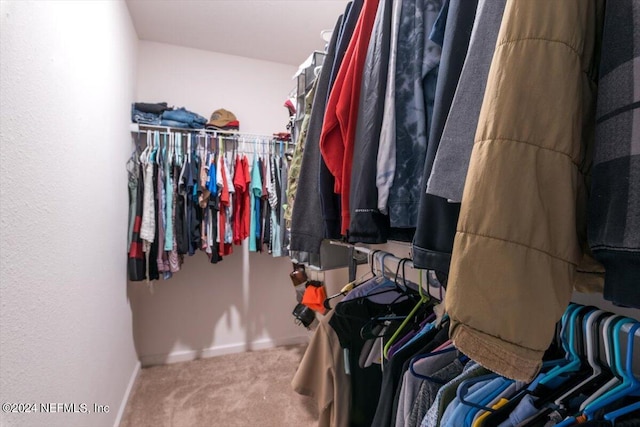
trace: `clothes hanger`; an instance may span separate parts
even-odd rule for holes
[[[376,257],[379,257],[379,270],[374,276],[380,279],[378,284],[367,291],[366,295],[376,295],[379,290],[382,289],[393,288],[401,292],[405,291],[399,287],[397,280],[400,266],[404,263],[401,259],[397,264],[397,268],[392,280],[383,280],[385,279],[389,279],[385,274],[385,259],[392,255],[389,253],[384,251],[380,251],[374,255],[374,262]]]
[[[416,293],[408,288],[404,288],[392,281],[392,286],[386,286],[374,292],[369,292],[363,295],[350,299],[341,301],[335,308],[337,314],[344,317],[352,317],[344,313],[343,307],[346,307],[352,304],[359,304],[366,300],[371,301],[371,297],[388,293],[392,293],[393,300],[386,302],[377,302],[377,304],[386,305],[386,313],[376,317],[380,321],[384,321],[385,316],[397,316],[394,312],[394,305],[399,302],[399,299],[403,297],[411,297]],[[375,275],[377,276],[366,283],[368,283],[381,276]],[[406,319],[404,323],[408,323],[407,316],[402,317]],[[380,251],[381,254],[391,255],[385,252]],[[399,262],[398,268],[400,268],[400,264]],[[409,316],[413,316],[414,313]]]
[[[530,393],[537,397],[533,406],[542,409],[549,408],[549,404],[554,403],[569,393],[586,380],[592,376],[593,370],[587,361],[586,336],[584,325],[584,320],[589,318],[590,314],[598,309],[591,306],[579,306],[570,312],[566,332],[571,336],[569,341],[571,354],[566,365],[571,369],[564,369],[565,365],[550,371],[555,373],[551,382],[544,380],[550,377],[549,373],[539,381],[539,385]],[[535,425],[547,416],[549,411],[541,410],[537,416],[529,420],[526,425]]]
[[[488,374],[465,380],[459,385],[456,391],[456,396],[460,402],[460,403],[474,408],[480,410],[492,413],[497,410],[486,406],[472,401],[466,400],[468,393],[470,387],[480,382],[493,380],[501,377],[497,374],[491,373]],[[494,391],[490,396],[485,396],[489,399],[489,403],[496,396],[504,391],[508,386],[514,382],[513,380],[509,380],[505,379],[507,382],[504,387],[501,387]]]
[[[365,295],[367,297],[384,293],[388,293],[389,288],[391,288],[399,294],[395,299],[391,301],[388,305],[390,307],[395,303],[399,301],[400,298],[406,296],[407,289],[407,285],[403,277],[403,286],[399,286],[398,280],[400,269],[407,260],[401,260],[396,267],[395,278],[392,284],[390,286],[387,281],[382,282],[380,285],[372,287]],[[398,316],[392,313],[388,313],[386,314],[373,317],[365,326],[369,323],[378,324],[383,323],[387,321],[405,319],[405,316]],[[384,265],[384,258],[390,254],[382,252],[383,255],[382,266]],[[380,289],[385,289],[385,292],[379,292]]]
[[[171,133],[166,133],[161,140],[161,147],[160,154],[161,154],[158,159],[158,165],[164,165],[164,162],[166,162],[166,157],[168,145],[168,141],[170,134]]]
[[[169,134],[168,155],[166,159],[166,161],[169,167],[173,166],[174,160],[174,148],[175,132],[174,134],[173,132]]]
[[[151,136],[149,132],[146,132],[145,135],[146,138],[145,147],[140,154],[139,159],[141,163],[146,165],[146,164],[148,160],[148,154],[150,150],[151,142]]]
[[[589,313],[585,320],[584,330],[586,333],[586,354],[588,363],[592,370],[592,374],[587,378],[574,387],[566,393],[556,399],[555,404],[559,406],[564,406],[564,402],[573,397],[589,386],[593,386],[597,379],[601,380],[610,375],[605,372],[597,356],[600,350],[600,325],[605,318],[612,314],[601,310],[596,310]]]
[[[391,346],[398,338],[406,326],[417,313],[421,307],[429,301],[429,297],[423,294],[422,277],[422,274],[419,275],[419,284],[418,291],[419,299],[418,301],[405,320],[396,330],[390,339],[388,340],[383,349],[383,354],[385,358],[389,358],[388,357],[389,350]]]
[[[580,367],[582,362],[578,353],[576,332],[577,314],[588,307],[572,304],[565,312],[562,318],[564,324],[567,330],[569,338],[565,349],[569,360],[568,364],[554,368],[540,381],[540,385],[547,385],[554,379],[564,374],[577,371]]]
[[[630,396],[640,396],[640,380],[634,376],[633,371],[634,338],[636,333],[640,328],[640,322],[629,318],[624,318],[616,323],[613,329],[614,348],[615,357],[618,370],[622,374],[623,382],[619,385],[591,403],[585,408],[584,412],[589,420],[593,419],[595,412],[604,407],[623,397]],[[623,326],[627,324],[632,324],[627,335],[625,364],[622,360],[621,340],[619,335]]]
[[[158,131],[154,131],[153,136],[153,143],[149,161],[153,163],[156,163],[156,159],[158,148],[159,150],[160,142],[160,132]]]
[[[610,421],[614,426],[616,420],[620,417],[635,411],[640,411],[640,400],[639,402],[631,404],[627,406],[606,414],[604,415],[604,419]]]
[[[188,164],[189,163],[191,163],[192,149],[192,135],[189,133],[187,136],[187,153],[186,155]]]
[[[633,359],[632,355],[633,347],[633,342],[640,329],[640,323],[636,323],[630,329],[628,333],[627,354],[627,362],[626,364],[627,374],[637,382],[638,380],[634,378],[633,367]],[[640,410],[640,398],[638,402],[637,402],[603,415],[605,419],[612,422],[615,426],[616,419],[629,413]]]
[[[339,292],[330,296],[326,298],[323,304],[326,309],[331,309],[329,302],[334,299],[340,297],[347,295],[353,289],[371,278],[373,278],[376,276],[375,269],[375,257],[377,253],[382,252],[379,250],[375,250],[367,254],[368,264],[371,268],[358,278],[355,280],[350,282],[343,286]],[[370,278],[367,278],[367,275],[370,275]]]
[[[619,371],[620,365],[619,355],[620,345],[619,333],[622,326],[629,323],[639,323],[632,319],[616,315],[606,320],[604,328],[607,335],[605,343],[613,344],[613,352],[612,359],[608,358],[612,370],[616,374],[615,380],[609,382],[583,403],[580,408],[580,411],[586,419],[593,419],[594,413],[603,407],[621,397],[626,395],[625,391],[634,392],[634,384],[640,388],[640,382],[633,377],[633,371],[629,377],[624,371],[624,368]],[[627,353],[628,359],[632,360],[633,350],[633,339],[637,328],[629,332]],[[556,426],[561,427],[572,426],[578,422],[578,418],[575,415],[567,418]],[[618,376],[622,377],[622,383],[618,377]],[[611,326],[615,319],[615,324]],[[613,383],[613,388],[609,385]],[[614,336],[617,332],[618,336]]]
[[[611,379],[596,391],[586,400],[582,403],[579,409],[582,412],[591,403],[611,389],[620,384],[622,373],[618,372],[617,366],[615,359],[612,337],[611,337],[614,324],[619,321],[623,321],[625,318],[620,315],[614,315],[605,319],[602,330],[602,334],[605,350],[605,355],[608,367],[613,375]]]

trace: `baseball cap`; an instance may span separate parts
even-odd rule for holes
[[[232,124],[239,126],[239,122],[236,117],[233,113],[225,109],[218,109],[213,112],[207,125],[213,127],[222,128]]]

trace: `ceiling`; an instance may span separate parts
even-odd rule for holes
[[[321,36],[322,30],[332,30],[338,17],[344,10],[348,0],[126,0],[139,39],[282,63],[299,66],[315,50],[323,50],[325,43]]]

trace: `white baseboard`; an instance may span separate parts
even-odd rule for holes
[[[114,427],[119,427],[120,423],[128,402],[131,393],[136,380],[140,372],[141,368],[141,364],[138,360],[135,365],[132,373],[127,387],[119,408],[114,424]]]
[[[277,339],[266,338],[253,341],[249,343],[243,343],[223,345],[200,350],[177,351],[166,354],[148,355],[140,356],[140,362],[142,367],[175,363],[230,354],[256,350],[261,350],[280,346],[293,345],[307,343],[309,340],[309,335],[301,335],[297,336]]]

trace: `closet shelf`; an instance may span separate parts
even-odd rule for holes
[[[251,133],[240,131],[229,131],[210,129],[193,129],[153,125],[135,123],[131,123],[130,130],[133,133],[144,133],[148,131],[155,131],[179,133],[187,133],[199,135],[210,135],[214,136],[221,135],[237,136],[238,137],[262,139],[275,140],[279,139],[272,133]]]

